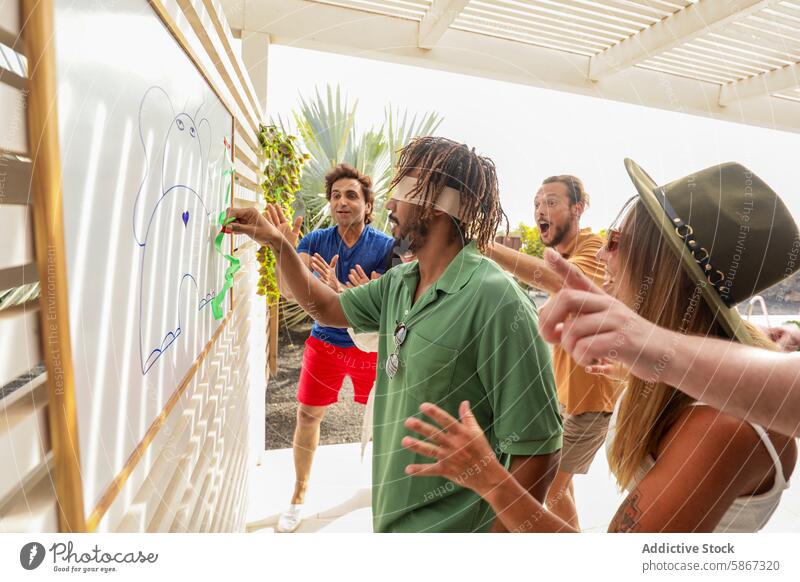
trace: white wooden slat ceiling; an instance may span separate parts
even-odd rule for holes
[[[642,66],[718,83],[728,83],[742,80],[795,64],[800,60],[800,1],[763,2],[761,9],[733,20],[717,30],[712,30],[692,40],[645,61]],[[775,97],[781,97],[784,93],[774,93]]]
[[[218,0],[235,31],[266,35],[270,44],[309,49],[494,79],[740,123],[800,133],[800,0]]]
[[[800,101],[800,4],[800,0],[468,0],[314,0],[315,3],[332,5],[419,22],[421,29],[426,18],[433,20],[441,29],[426,48],[432,48],[446,30],[451,29],[538,46],[592,58],[589,75],[593,81],[633,66],[724,86],[719,103],[768,91],[775,98]],[[781,73],[779,80],[770,78],[777,73]]]
[[[350,8],[372,13],[385,15],[417,21],[421,20],[432,4],[432,0],[320,0],[320,3],[328,4]]]
[[[472,0],[454,22],[452,28],[496,36],[589,56],[598,53],[679,10],[680,6],[665,3],[613,1],[594,2],[579,0],[543,0],[535,1],[491,0]]]

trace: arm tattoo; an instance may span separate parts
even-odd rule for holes
[[[609,527],[609,532],[628,533],[639,532],[639,519],[643,513],[638,505],[641,495],[637,488],[628,496],[619,508]]]

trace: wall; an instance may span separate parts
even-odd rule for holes
[[[98,508],[83,507],[89,531],[243,531],[248,492],[248,470],[259,461],[264,441],[264,401],[266,381],[266,304],[256,293],[255,244],[237,236],[235,253],[243,262],[234,284],[235,308],[205,352],[185,390],[176,393],[165,408],[157,432],[140,457],[129,460],[128,474],[118,476],[118,486]],[[51,419],[55,379],[44,370],[46,338],[41,334],[45,305],[36,292],[41,264],[37,265],[34,240],[43,233],[34,231],[34,220],[42,210],[32,203],[31,186],[32,164],[26,125],[35,122],[24,53],[26,30],[21,30],[21,4],[13,0],[0,3],[0,162],[0,296],[6,299],[0,306],[0,467],[0,531],[57,531],[65,528],[57,510],[57,493],[62,461],[53,454],[53,432],[61,429]],[[264,114],[240,56],[234,51],[230,28],[216,0],[151,0],[151,5],[233,112],[235,119],[235,157],[237,176],[233,203],[256,206],[261,177],[256,132]]]

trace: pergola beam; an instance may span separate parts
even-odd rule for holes
[[[718,101],[720,106],[727,106],[734,102],[741,101],[755,97],[766,96],[800,86],[800,62],[782,68],[737,81],[731,82],[721,86]]]
[[[419,27],[418,45],[420,48],[431,49],[435,47],[438,42],[463,9],[467,6],[470,0],[434,0],[429,9],[420,22]]]
[[[800,133],[800,116],[795,102],[766,96],[754,97],[734,107],[718,106],[719,84],[677,76],[633,66],[625,75],[611,77],[600,83],[592,83],[585,74],[589,59],[585,56],[451,28],[447,34],[447,43],[441,42],[433,51],[417,47],[419,22],[330,4],[305,0],[246,0],[246,29],[270,35],[270,46],[289,46],[504,81],[722,120]],[[241,8],[242,0],[218,0],[234,17]],[[668,80],[669,92],[663,89]]]
[[[731,22],[748,16],[780,0],[699,0],[698,2],[681,10],[594,56],[589,61],[589,78],[593,81],[600,80],[688,42],[699,36],[720,28]]]

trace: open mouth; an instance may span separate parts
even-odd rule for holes
[[[540,230],[540,234],[542,235],[546,235],[549,231],[550,225],[550,223],[546,221],[540,221],[538,224]]]

